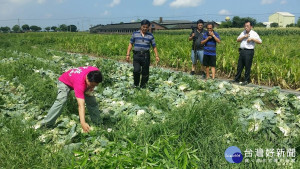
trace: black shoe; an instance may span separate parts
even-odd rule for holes
[[[54,129],[56,127],[53,123],[53,125],[42,123],[41,123],[39,127],[36,129],[40,128],[38,129]]]
[[[195,71],[191,71],[190,75],[195,75]]]
[[[133,89],[138,89],[140,87],[133,84],[131,87]]]
[[[248,85],[250,83],[246,81],[244,81],[244,83],[243,81],[241,85],[244,86]]]
[[[231,80],[230,83],[239,83],[239,81],[235,80]]]
[[[142,89],[145,89],[146,88],[146,84],[142,85],[140,85],[141,90]]]

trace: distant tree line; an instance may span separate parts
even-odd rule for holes
[[[222,21],[220,27],[221,28],[240,28],[244,27],[244,22],[247,20],[251,22],[252,22],[253,25],[257,27],[267,27],[261,22],[257,23],[256,19],[249,17],[242,18],[238,16],[234,16],[231,20]],[[290,24],[286,26],[288,27],[300,27],[300,18],[298,18],[298,20],[296,24]],[[270,27],[277,27],[279,26],[278,23],[272,23],[271,22]]]
[[[15,25],[11,28],[7,26],[3,27],[0,27],[0,32],[5,33],[13,32],[14,33],[31,32],[38,32],[42,31],[42,28],[38,26],[34,25],[30,26],[27,24],[25,24],[20,27],[19,25]],[[63,24],[58,27],[54,26],[50,27],[50,26],[43,29],[48,32],[50,31],[57,32],[76,32],[78,31],[76,26],[74,25],[69,25]]]

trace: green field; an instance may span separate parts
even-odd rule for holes
[[[23,34],[0,34],[0,139],[0,168],[192,168],[300,168],[300,146],[300,97],[280,92],[280,87],[275,87],[270,90],[259,88],[246,88],[223,81],[204,81],[181,72],[175,72],[157,67],[150,68],[150,78],[148,87],[142,90],[132,89],[132,65],[120,63],[110,59],[92,58],[85,54],[120,60],[124,60],[130,35],[101,35],[81,33],[27,33]],[[56,80],[65,70],[84,65],[93,65],[99,67],[104,76],[104,81],[96,90],[95,96],[99,103],[103,125],[93,127],[90,133],[82,133],[79,121],[76,101],[72,92],[61,117],[57,120],[57,127],[53,129],[39,129],[38,125],[54,102],[57,93]],[[276,84],[276,80],[283,78],[289,87],[299,88],[299,47],[291,42],[299,42],[299,30],[282,35],[278,32],[273,35],[262,35],[264,44],[257,47],[252,79],[267,84],[270,75],[270,85]],[[191,43],[187,41],[186,31],[174,31],[172,32],[159,32],[155,35],[162,61],[160,65],[189,71],[190,65],[190,49]],[[235,41],[236,35],[230,35],[241,30],[228,30],[223,32],[219,34],[224,41],[218,47],[218,63],[220,72],[234,73],[238,55],[237,51],[238,45]],[[243,163],[231,164],[225,160],[224,153],[229,146],[238,146],[244,156],[246,150],[253,150],[253,157],[244,158]],[[256,157],[256,149],[268,150],[274,149],[274,157]],[[267,44],[278,44],[275,39],[286,45],[269,48]],[[285,150],[285,157],[276,155],[278,150]],[[274,162],[275,158],[282,161],[278,163]],[[283,40],[290,36],[288,43]],[[254,71],[258,69],[261,75]],[[290,74],[287,78],[284,73]],[[259,162],[264,159],[268,162]],[[291,69],[290,73],[285,69]]]
[[[260,35],[264,43],[260,45],[256,45],[255,55],[252,67],[251,79],[253,83],[274,86],[279,86],[282,88],[300,89],[300,45],[299,47],[300,32],[300,28],[278,29],[269,29],[261,28],[256,30]],[[121,60],[125,60],[126,52],[130,37],[130,35],[109,34],[110,35],[81,33],[27,33],[25,34],[0,34],[1,38],[0,42],[2,47],[18,46],[21,48],[25,46],[34,46],[71,52],[88,54]],[[159,31],[154,34],[155,36],[159,54],[161,58],[160,66],[167,67],[171,67],[179,70],[190,71],[191,67],[190,53],[191,51],[191,43],[187,39],[189,34],[189,30],[183,31]],[[233,78],[236,72],[238,57],[238,50],[239,44],[235,40],[243,29],[219,29],[218,31],[221,37],[222,42],[217,46],[217,70],[220,77]]]

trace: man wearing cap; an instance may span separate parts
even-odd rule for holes
[[[192,70],[190,74],[193,75],[195,74],[195,69],[197,61],[198,59],[201,65],[201,68],[202,74],[205,79],[205,75],[203,63],[203,59],[204,51],[203,52],[204,46],[201,42],[203,40],[203,36],[205,33],[204,28],[203,30],[204,22],[204,21],[200,19],[200,20],[197,21],[197,28],[192,31],[189,38],[188,37],[189,41],[193,40],[193,42],[191,54],[192,66]]]
[[[149,78],[150,55],[150,45],[151,45],[154,51],[156,58],[156,62],[159,62],[159,58],[158,54],[154,37],[152,33],[148,32],[150,26],[150,22],[147,20],[142,20],[140,30],[133,32],[127,51],[126,59],[128,63],[129,62],[130,56],[130,52],[133,46],[134,46],[133,55],[133,63],[134,71],[133,69],[134,83],[134,87],[138,87],[145,88]],[[140,76],[142,73],[142,77],[140,81]]]

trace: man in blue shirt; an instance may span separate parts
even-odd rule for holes
[[[215,79],[215,75],[216,59],[216,43],[220,43],[221,41],[218,33],[213,30],[214,26],[212,23],[209,23],[206,25],[207,31],[203,36],[204,41],[201,41],[201,44],[205,45],[204,47],[204,51],[203,64],[206,68],[206,78],[207,80],[210,76],[209,75],[209,67],[211,67],[212,75],[212,79]]]
[[[133,46],[134,46],[133,55],[133,63],[134,71],[133,69],[134,81],[134,87],[138,87],[145,88],[149,78],[150,55],[150,45],[151,45],[154,51],[156,58],[156,62],[158,62],[159,58],[156,46],[155,40],[153,34],[149,33],[148,30],[150,26],[150,22],[148,20],[144,20],[142,21],[141,22],[141,27],[139,31],[133,32],[127,51],[126,59],[128,63],[129,62],[130,56],[130,52]],[[140,82],[140,74],[142,74],[142,78]]]

